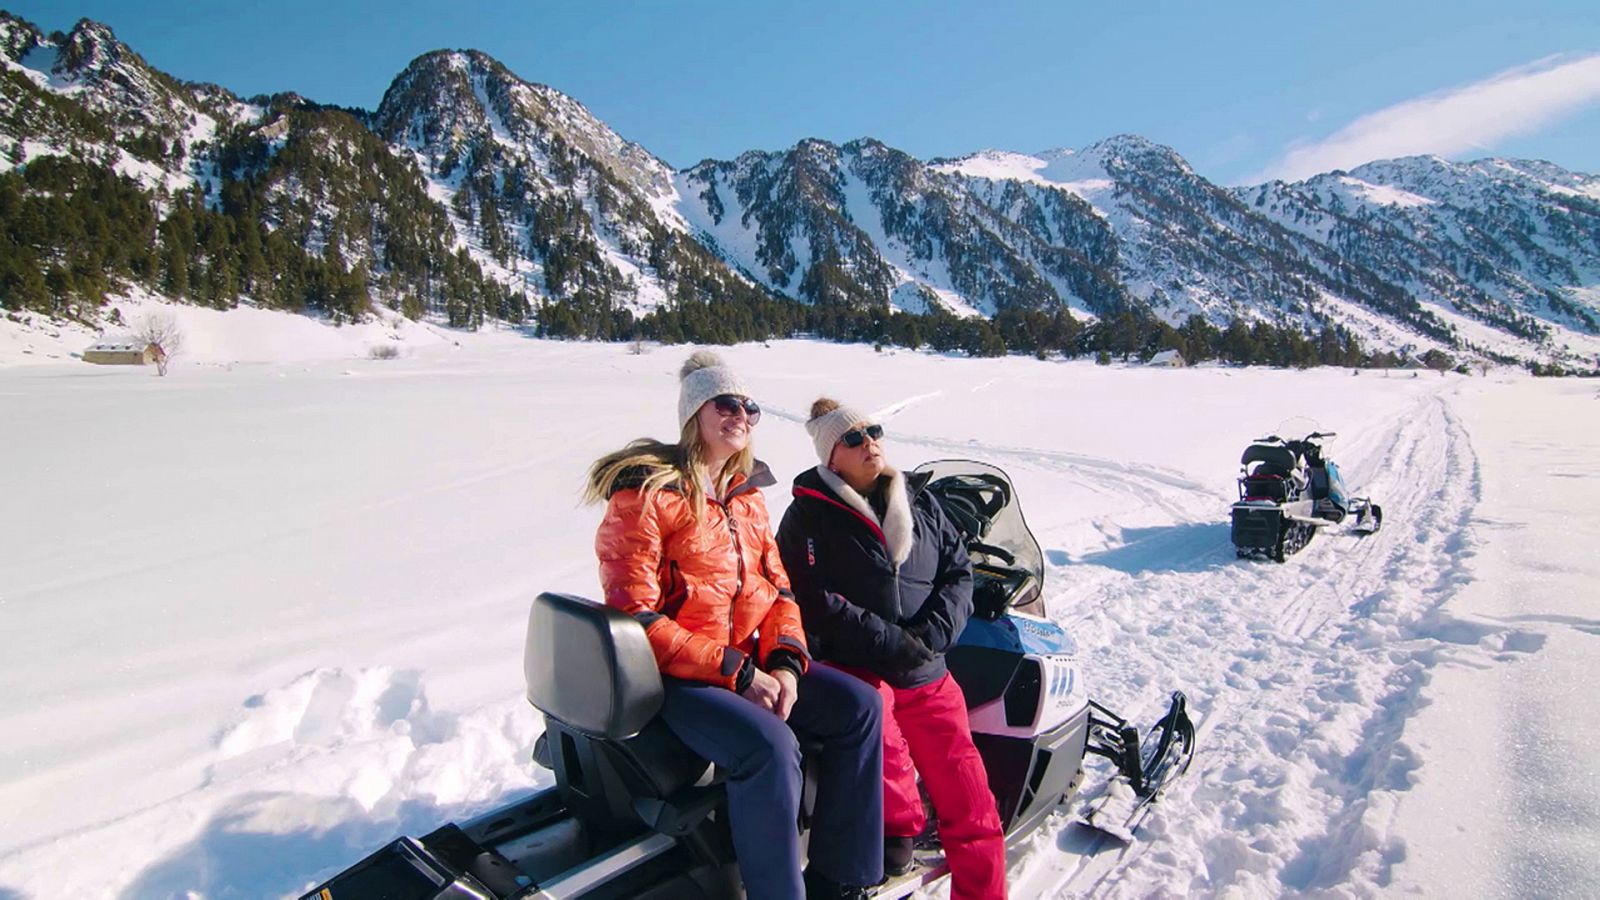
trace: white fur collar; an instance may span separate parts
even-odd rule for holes
[[[815,468],[825,484],[844,502],[870,521],[879,523],[892,559],[898,567],[909,557],[914,538],[914,522],[911,513],[905,478],[898,470],[886,470],[889,480],[885,515],[881,520],[868,502],[836,473],[823,464]]]

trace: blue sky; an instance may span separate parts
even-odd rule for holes
[[[997,148],[1027,152],[1085,145],[1117,133],[1135,133],[1175,148],[1202,174],[1226,185],[1354,166],[1365,159],[1429,152],[1459,159],[1496,155],[1546,159],[1568,168],[1600,174],[1600,18],[1593,0],[1320,2],[928,2],[549,2],[351,3],[290,0],[257,4],[114,0],[0,0],[4,7],[48,30],[66,30],[83,15],[104,22],[152,64],[182,79],[215,82],[244,95],[292,89],[321,102],[374,109],[390,81],[413,57],[437,48],[481,48],[527,80],[542,82],[573,96],[622,134],[679,167],[752,149],[781,150],[808,136],[840,141],[869,135],[923,159]]]

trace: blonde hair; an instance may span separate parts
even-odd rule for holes
[[[641,489],[646,503],[659,490],[675,483],[689,501],[692,515],[697,522],[703,515],[707,500],[704,483],[699,474],[705,470],[705,444],[700,436],[698,411],[683,424],[678,444],[670,444],[647,438],[632,441],[625,447],[601,457],[590,466],[582,498],[585,503],[606,502],[615,491],[624,487]],[[748,444],[728,459],[712,480],[717,496],[723,495],[736,474],[750,475],[754,465],[753,452]],[[618,485],[624,473],[643,478],[636,484]]]

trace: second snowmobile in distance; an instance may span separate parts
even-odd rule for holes
[[[1256,439],[1243,451],[1238,481],[1239,497],[1231,509],[1231,536],[1239,557],[1268,558],[1280,562],[1308,544],[1318,529],[1354,516],[1354,533],[1369,534],[1381,528],[1383,509],[1368,498],[1350,496],[1337,465],[1324,457],[1321,440],[1335,436],[1336,432],[1313,432],[1300,439],[1285,439],[1275,435]]]

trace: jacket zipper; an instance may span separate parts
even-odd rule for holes
[[[742,548],[737,529],[737,523],[730,506],[722,502],[714,501],[723,510],[732,542],[736,565],[736,582],[734,591],[728,607],[728,624],[729,642],[733,644],[734,636],[734,606],[742,592],[745,570],[742,553]]]
[[[901,564],[893,559],[892,551],[888,544],[886,535],[882,530],[881,524],[872,521],[853,508],[817,490],[797,486],[794,490],[795,497],[812,497],[833,505],[866,524],[884,547],[887,559],[891,562],[893,573],[893,582],[897,614],[904,614],[900,602],[899,577]],[[915,529],[915,517],[913,513],[911,525]]]

